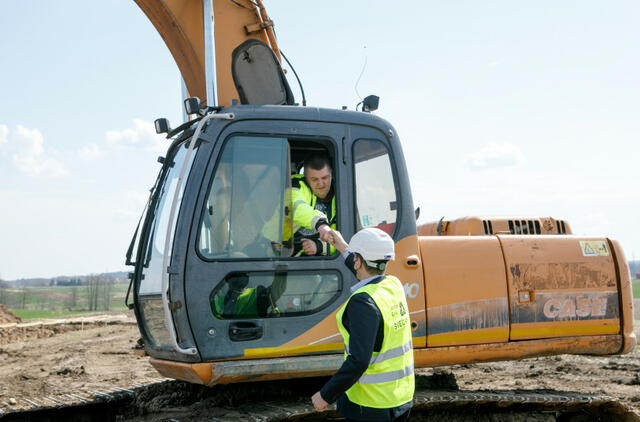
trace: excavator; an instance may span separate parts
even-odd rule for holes
[[[347,299],[354,280],[338,254],[323,256],[296,256],[282,233],[295,229],[291,220],[291,176],[301,173],[305,157],[315,152],[329,157],[332,165],[337,228],[347,240],[362,227],[379,227],[395,240],[396,257],[387,270],[403,282],[409,308],[416,368],[567,354],[616,355],[629,353],[635,346],[630,272],[621,244],[611,238],[573,235],[568,222],[548,217],[467,217],[418,225],[401,142],[392,124],[372,113],[378,106],[376,96],[367,96],[356,110],[317,108],[296,102],[285,73],[272,22],[261,0],[134,0],[164,39],[178,66],[186,88],[185,111],[189,118],[174,129],[165,118],[156,120],[156,129],[171,141],[165,156],[158,159],[162,166],[127,254],[131,280],[132,304],[150,362],[163,376],[206,385],[331,375],[343,361],[343,346],[334,315]],[[231,311],[219,305],[233,288],[262,297],[262,306]],[[264,231],[275,222],[277,230]]]

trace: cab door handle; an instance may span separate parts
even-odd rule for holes
[[[406,257],[405,264],[408,267],[415,267],[419,265],[420,264],[420,260],[418,256],[416,255],[410,255]]]
[[[240,321],[238,322],[234,322],[229,325],[229,339],[232,341],[245,341],[258,339],[263,336],[263,328],[261,322],[245,321]]]

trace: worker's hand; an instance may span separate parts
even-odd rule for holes
[[[317,230],[320,236],[320,239],[325,242],[329,242],[329,235],[332,231],[332,229],[326,224],[322,224],[321,226],[317,228]]]
[[[316,255],[317,251],[317,247],[315,242],[309,239],[303,239],[302,244],[302,249],[304,250],[305,254],[310,256],[315,255]]]
[[[329,243],[337,249],[340,253],[344,253],[347,250],[348,246],[347,242],[344,239],[339,231],[335,230],[331,230],[330,234],[329,235]]]
[[[328,405],[328,404],[322,397],[319,391],[313,395],[311,399],[315,409],[319,412],[321,412],[325,411]]]

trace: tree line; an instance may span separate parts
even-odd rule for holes
[[[37,288],[13,288],[6,282],[0,279],[0,303],[10,308],[48,310],[86,311],[110,310],[112,303],[116,280],[110,277],[102,275],[87,275],[81,283],[77,283],[77,279],[61,285],[69,288],[62,290],[45,291]]]

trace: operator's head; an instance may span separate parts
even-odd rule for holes
[[[249,280],[248,274],[238,274],[232,276],[228,278],[227,283],[228,281],[230,291],[240,293],[247,287]]]
[[[348,251],[354,255],[353,270],[359,280],[375,275],[383,274],[386,269],[387,261],[393,260],[395,256],[393,240],[388,234],[381,230],[376,228],[365,228],[356,233],[352,238],[348,246]]]
[[[304,174],[306,182],[310,187],[314,195],[321,199],[325,199],[329,194],[331,189],[332,173],[331,163],[326,155],[314,154],[306,158],[304,162]]]

